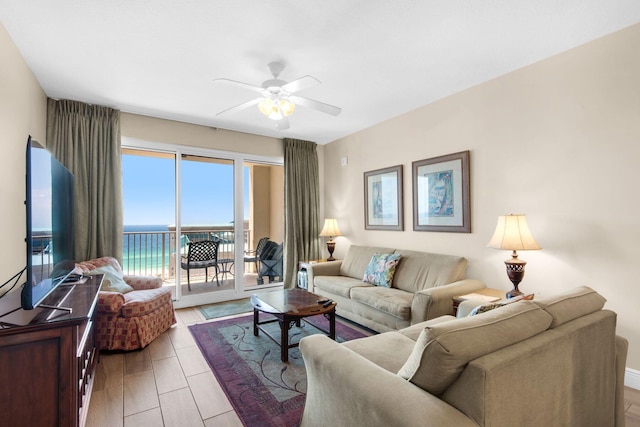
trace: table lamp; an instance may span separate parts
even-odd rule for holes
[[[327,261],[331,261],[335,260],[333,254],[335,247],[335,243],[332,239],[336,236],[340,236],[342,235],[338,227],[337,220],[335,219],[325,219],[323,227],[319,235],[321,237],[329,237],[329,240],[327,242],[327,247],[329,254],[329,258],[327,258]]]
[[[496,228],[493,236],[487,246],[495,249],[512,250],[512,258],[505,261],[506,268],[508,277],[515,287],[505,295],[510,298],[523,294],[519,291],[518,286],[524,276],[526,262],[518,258],[517,250],[539,250],[541,248],[535,240],[532,235],[527,224],[526,216],[522,214],[499,215]]]

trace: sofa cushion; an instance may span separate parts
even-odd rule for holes
[[[407,320],[411,320],[411,306],[413,295],[414,294],[397,289],[374,286],[368,287],[353,287],[351,290],[351,299],[400,319]]]
[[[123,278],[127,284],[135,290],[152,289],[162,287],[162,280],[160,277],[152,276],[142,276],[128,275],[124,275]]]
[[[398,332],[406,336],[416,342],[419,336],[426,327],[448,321],[455,320],[457,317],[450,315],[444,315],[425,321],[421,322],[399,330]]]
[[[537,299],[536,304],[538,305],[553,317],[551,328],[554,328],[567,322],[585,315],[602,309],[606,301],[606,299],[589,287],[581,286],[567,291],[551,297]]]
[[[161,288],[146,290],[134,291],[124,294],[125,302],[121,309],[121,316],[126,318],[142,316],[150,313],[171,302],[171,292],[169,288],[165,288]]]
[[[332,294],[342,296],[346,298],[350,298],[351,292],[352,289],[358,287],[373,287],[373,285],[362,282],[362,280],[341,276],[316,276],[314,279],[314,286],[319,289],[332,293]]]
[[[401,256],[398,254],[374,254],[372,257],[365,271],[363,278],[363,282],[372,284],[376,286],[391,287],[395,271]]]
[[[467,261],[464,257],[406,250],[398,250],[395,253],[402,255],[402,261],[395,272],[394,281],[394,287],[413,293],[425,289],[449,284],[464,278]]]
[[[340,275],[350,277],[355,279],[362,280],[365,270],[374,254],[379,253],[393,253],[396,251],[392,248],[374,247],[365,246],[351,245],[348,250],[340,266]]]
[[[394,331],[392,332],[387,332],[367,337],[344,342],[343,345],[390,372],[395,373],[401,368],[403,363],[410,355],[415,345],[415,341],[400,333]]]
[[[456,379],[469,361],[529,338],[548,329],[553,318],[532,301],[520,301],[476,316],[457,319],[428,326],[421,333],[410,357],[397,374],[432,394],[439,395]]]

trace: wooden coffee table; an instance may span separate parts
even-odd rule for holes
[[[299,327],[304,318],[323,314],[329,321],[331,328],[327,331],[309,322],[306,323],[327,334],[330,338],[335,340],[335,313],[336,303],[332,302],[327,308],[317,302],[325,297],[323,297],[301,289],[287,289],[266,292],[259,294],[252,294],[251,303],[254,309],[254,335],[258,336],[260,330],[281,347],[281,361],[288,362],[288,349],[298,347],[299,343],[289,344],[289,330],[294,324]],[[281,334],[279,341],[260,325],[279,322]],[[259,312],[272,314],[277,319],[259,321]]]

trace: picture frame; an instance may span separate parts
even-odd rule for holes
[[[403,165],[398,165],[391,167],[370,171],[364,173],[365,230],[381,230],[404,231],[403,210]]]
[[[471,233],[470,215],[470,175],[469,170],[470,150],[460,152],[418,161],[412,162],[413,198],[413,231],[430,231]]]

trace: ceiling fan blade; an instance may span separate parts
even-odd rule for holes
[[[282,119],[276,122],[276,128],[279,130],[284,130],[289,129],[290,125],[289,126],[289,121],[287,117],[283,117]]]
[[[218,116],[224,114],[235,112],[252,106],[258,104],[261,100],[261,98],[256,98],[251,100],[235,106],[222,111],[216,114]]]
[[[293,93],[319,85],[321,82],[317,79],[311,76],[307,75],[292,81],[284,85],[282,89],[290,93]]]
[[[341,108],[314,100],[307,98],[292,95],[289,98],[294,104],[303,106],[304,107],[314,109],[321,112],[335,116],[338,116],[341,112]]]
[[[262,94],[264,89],[261,87],[237,81],[224,78],[218,78],[220,79],[215,79],[213,80],[214,82],[226,84],[246,89],[254,91],[259,93]]]

